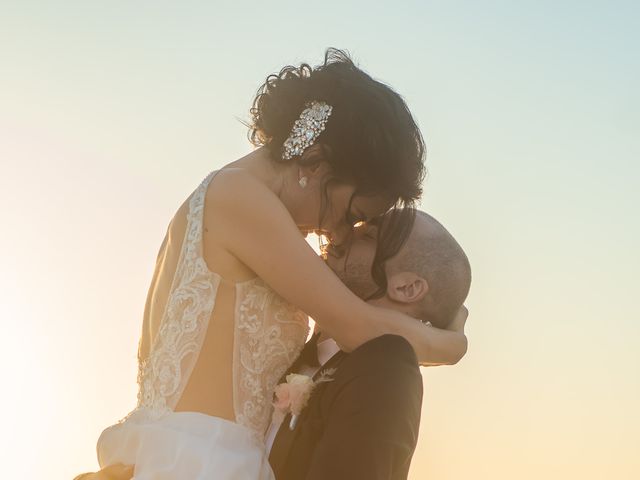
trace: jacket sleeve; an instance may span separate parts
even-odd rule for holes
[[[406,478],[418,435],[422,397],[422,379],[414,352],[409,343],[400,336],[385,335],[367,343],[352,353],[349,359],[351,363],[348,377],[335,395],[329,408],[323,435],[316,446],[306,480],[383,480]]]

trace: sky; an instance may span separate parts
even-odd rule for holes
[[[3,228],[0,237],[0,319],[4,340],[0,355],[4,425],[0,432],[0,449],[7,455],[1,469],[7,478],[67,478],[97,468],[95,445],[100,432],[136,406],[136,347],[155,258],[171,216],[207,173],[251,151],[243,124],[256,90],[268,75],[288,64],[319,64],[327,47],[345,48],[362,68],[404,96],[426,139],[428,176],[422,206],[452,231],[469,256],[473,271],[467,327],[469,351],[458,365],[423,369],[424,398],[419,442],[412,463],[410,480],[638,479],[640,474],[640,316],[635,300],[639,285],[640,203],[640,94],[640,6],[632,1],[511,1],[297,2],[110,1],[14,2],[0,1],[0,200]]]

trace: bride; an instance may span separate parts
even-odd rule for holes
[[[135,465],[134,479],[273,479],[263,441],[272,413],[272,394],[277,381],[299,354],[308,333],[308,314],[347,352],[384,333],[403,335],[411,342],[421,363],[454,363],[466,352],[466,338],[460,333],[433,328],[400,313],[368,305],[348,290],[303,239],[310,231],[323,235],[337,248],[347,248],[352,227],[393,209],[411,205],[420,195],[424,174],[422,137],[401,96],[357,68],[343,51],[328,49],[322,66],[289,66],[268,77],[254,100],[249,136],[256,148],[252,153],[208,174],[174,214],[160,248],[146,302],[139,348],[138,406],[119,422],[103,431],[97,445],[100,468],[118,469],[122,465]],[[411,209],[407,209],[393,230],[400,244],[412,223]]]

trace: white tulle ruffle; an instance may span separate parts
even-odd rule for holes
[[[252,430],[239,424],[220,418],[194,412],[173,412],[155,420],[145,420],[143,416],[136,418],[135,414],[123,422],[105,429],[98,440],[97,449],[100,468],[117,463],[136,465],[133,480],[274,480],[274,476],[268,461],[268,457],[263,443],[256,440]]]

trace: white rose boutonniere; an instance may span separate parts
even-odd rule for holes
[[[314,388],[320,383],[332,381],[331,376],[335,373],[336,369],[332,368],[323,370],[316,381],[306,375],[292,373],[286,376],[286,382],[276,386],[274,391],[275,399],[273,403],[274,408],[274,421],[281,422],[289,412],[292,416],[289,428],[293,430],[302,411],[305,408]]]

